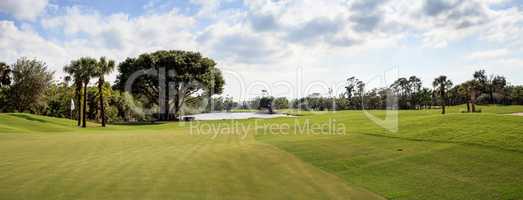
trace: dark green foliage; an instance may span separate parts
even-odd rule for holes
[[[197,95],[203,91],[210,97],[215,94],[220,94],[223,90],[224,81],[221,73],[219,69],[215,67],[216,63],[211,59],[202,57],[200,53],[184,51],[158,51],[156,52],[143,54],[136,58],[128,58],[118,66],[119,75],[118,75],[115,88],[124,91],[128,81],[135,73],[140,71],[145,73],[133,81],[131,88],[129,92],[139,98],[144,97],[147,101],[144,103],[148,106],[160,106],[160,120],[171,120],[171,116],[177,121],[181,109],[188,98]],[[169,85],[169,89],[164,88]]]
[[[433,85],[435,91],[440,99],[440,105],[442,109],[442,114],[445,114],[445,106],[447,105],[448,97],[448,91],[452,86],[453,85],[452,81],[448,80],[446,76],[442,75],[443,76],[440,76],[434,80]]]
[[[277,97],[279,98],[275,98],[273,104],[274,104],[274,108],[277,109],[285,109],[289,108],[289,100],[285,97]]]
[[[105,79],[104,76],[107,75],[113,71],[115,66],[115,62],[112,60],[108,60],[104,57],[101,57],[99,61],[97,62],[96,67],[96,68],[93,75],[99,79],[97,83],[98,91],[98,96],[99,100],[100,118],[102,127],[106,127],[106,123],[105,108],[103,87],[105,83]]]
[[[5,86],[7,86],[11,84],[11,78],[10,76],[11,72],[10,67],[6,64],[2,62],[0,62],[0,87]]]
[[[11,108],[12,109],[19,112],[44,113],[46,104],[45,101],[45,93],[51,83],[53,72],[48,71],[47,66],[41,61],[24,58],[20,58],[13,66],[12,72],[13,76],[12,84],[9,89],[9,100]]]
[[[270,96],[265,96],[260,98],[258,108],[260,110],[267,110],[270,114],[274,113],[274,107],[273,105],[274,97]]]

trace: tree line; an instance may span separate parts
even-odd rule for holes
[[[0,112],[25,112],[43,115],[75,119],[79,127],[86,127],[86,121],[97,121],[103,126],[108,122],[167,120],[179,120],[183,107],[194,112],[190,107],[197,108],[206,107],[206,99],[222,92],[225,83],[220,71],[213,60],[195,52],[173,50],[167,51],[162,50],[150,53],[144,53],[135,58],[128,58],[117,65],[115,61],[102,57],[98,59],[87,57],[82,57],[72,61],[62,68],[67,75],[60,80],[53,80],[54,74],[43,61],[22,57],[12,64],[0,63]],[[116,82],[113,86],[104,78],[117,67],[118,73]],[[149,113],[139,112],[134,108],[143,108],[150,109]],[[89,85],[93,79],[97,83]],[[137,78],[132,78],[137,74]]]
[[[213,60],[195,52],[171,50],[161,50],[126,59],[119,63],[104,57],[98,58],[82,57],[71,61],[63,69],[67,75],[60,80],[54,80],[54,74],[43,61],[21,57],[13,64],[0,63],[0,112],[24,112],[57,117],[76,119],[78,126],[85,127],[87,121],[99,122],[103,127],[108,123],[138,121],[165,120],[179,120],[182,113],[187,114],[204,112],[229,111],[236,109],[254,109],[265,110],[271,113],[279,109],[329,110],[386,109],[430,109],[437,105],[445,113],[445,106],[465,104],[468,112],[478,112],[476,104],[523,105],[523,86],[510,85],[504,76],[489,74],[484,70],[475,71],[469,80],[456,85],[445,76],[436,77],[431,83],[431,88],[424,87],[420,78],[413,76],[399,78],[387,87],[366,89],[364,82],[355,77],[347,77],[344,91],[336,96],[326,97],[316,94],[294,99],[265,96],[246,101],[235,102],[232,97],[217,96],[222,93],[225,82],[220,71]],[[117,77],[113,85],[106,81],[106,76],[116,69]],[[135,108],[145,108],[152,112],[138,112]]]
[[[423,87],[421,79],[415,76],[405,77],[399,78],[387,87],[369,89],[365,91],[365,83],[355,77],[346,78],[345,91],[336,97],[327,97],[316,95],[312,95],[295,99],[288,99],[285,97],[267,97],[273,100],[271,108],[278,109],[286,109],[319,110],[317,111],[330,110],[347,110],[370,109],[430,109],[437,105],[441,110],[444,115],[446,111],[446,106],[461,105],[466,105],[466,112],[480,112],[476,108],[477,104],[523,105],[523,86],[518,86],[510,85],[504,76],[492,74],[488,75],[485,70],[480,70],[473,73],[470,80],[464,82],[456,85],[444,75],[435,78],[431,83],[432,88]],[[257,97],[255,99],[238,103],[240,109],[255,108],[259,108],[259,101],[265,97]]]

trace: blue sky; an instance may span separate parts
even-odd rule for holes
[[[519,0],[419,0],[342,0],[338,1],[286,0],[177,0],[173,1],[145,0],[126,1],[122,0],[2,0],[0,4],[0,61],[11,63],[23,56],[43,60],[55,71],[57,80],[63,75],[61,68],[71,60],[83,56],[101,57],[106,56],[117,61],[143,53],[163,49],[177,49],[197,51],[216,60],[225,75],[227,84],[225,94],[241,98],[248,98],[259,94],[260,89],[266,89],[276,96],[301,96],[316,92],[326,94],[329,88],[342,89],[343,81],[350,76],[355,76],[375,87],[385,86],[398,77],[414,75],[421,77],[428,88],[434,77],[444,74],[456,83],[469,79],[474,70],[485,69],[490,73],[505,75],[512,84],[523,84],[523,2]],[[375,76],[385,80],[378,82],[372,81]]]

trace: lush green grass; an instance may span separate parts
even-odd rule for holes
[[[74,128],[72,121],[22,114],[0,114],[0,123],[3,127],[0,136],[0,199],[199,199],[377,199],[381,198],[365,190],[349,186],[345,181],[298,159],[294,156],[273,146],[255,142],[252,135],[245,138],[232,135],[213,138],[208,135],[191,135],[182,124],[145,125],[141,126],[111,126],[107,129],[95,128],[93,124],[87,129]]]
[[[523,199],[523,133],[523,117],[498,114],[503,113],[521,112],[523,107],[502,107],[488,106],[480,113],[460,113],[457,107],[451,107],[449,115],[438,114],[438,110],[412,111],[399,111],[399,131],[395,133],[389,132],[372,123],[360,112],[350,111],[316,115],[310,113],[301,119],[320,123],[332,118],[346,125],[348,130],[345,136],[332,136],[281,134],[277,136],[258,134],[257,139],[290,152],[301,159],[342,178],[354,185],[362,186],[389,199]],[[290,119],[277,119],[267,123],[284,123]],[[383,111],[372,111],[379,116],[384,116]]]
[[[112,125],[104,129],[92,123],[88,129],[75,128],[75,121],[23,114],[0,114],[0,199],[163,199],[168,198],[191,199],[378,199],[380,195],[389,199],[523,199],[523,117],[503,114],[523,111],[522,106],[495,106],[481,107],[482,113],[460,113],[464,106],[450,107],[448,115],[439,115],[439,110],[399,111],[399,132],[392,133],[374,124],[360,111],[328,112],[302,112],[300,117],[262,120],[242,120],[237,124],[244,127],[233,132],[223,127],[231,125],[230,121],[199,122],[200,128],[204,124],[222,127],[221,135],[198,135],[190,129],[188,123],[175,123],[151,125]],[[345,126],[346,131],[333,134],[294,134],[305,124],[324,124],[332,119]],[[276,125],[288,125],[286,129],[274,130],[269,128]],[[371,111],[375,115],[383,117],[384,111]]]

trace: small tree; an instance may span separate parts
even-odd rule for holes
[[[461,95],[466,97],[467,101],[466,103],[467,107],[467,112],[476,112],[476,106],[475,108],[477,96],[480,94],[481,87],[479,82],[475,80],[471,80],[461,84],[458,89]]]
[[[279,97],[275,99],[274,100],[274,107],[277,109],[287,109],[289,106],[289,102],[287,98],[285,97]]]
[[[453,86],[452,81],[448,80],[447,81],[447,77],[443,75],[441,75],[433,81],[433,86],[436,92],[438,93],[441,100],[442,114],[446,114],[445,107],[447,99],[447,91]]]

